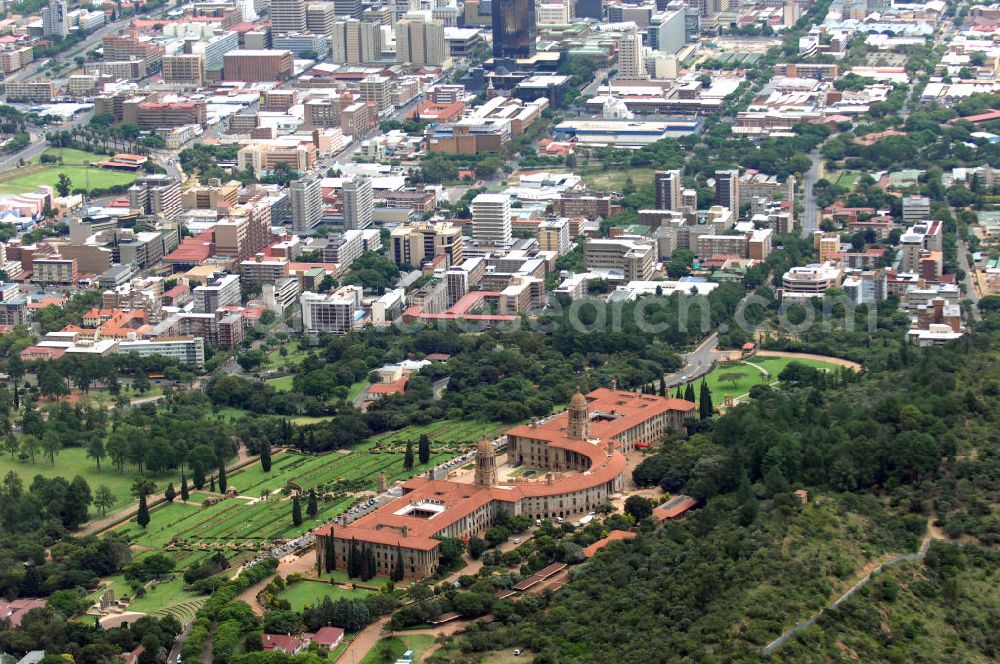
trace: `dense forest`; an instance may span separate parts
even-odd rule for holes
[[[457,640],[461,650],[441,654],[440,661],[478,661],[481,653],[507,647],[530,647],[537,662],[578,662],[663,661],[663,652],[671,652],[673,661],[765,661],[760,649],[785,629],[816,612],[847,588],[864,565],[895,553],[916,551],[930,524],[969,545],[935,544],[924,563],[912,563],[894,573],[920,579],[920,584],[880,579],[853,604],[832,613],[787,646],[786,661],[939,661],[951,652],[955,661],[990,661],[996,658],[997,557],[984,549],[1000,544],[1000,522],[993,507],[1000,498],[1000,434],[995,421],[1000,392],[1000,321],[993,319],[952,347],[926,350],[898,346],[895,359],[861,375],[786,381],[782,387],[754,389],[752,400],[712,420],[698,423],[686,438],[670,440],[635,469],[635,481],[697,496],[703,505],[684,520],[658,529],[642,528],[636,541],[615,543],[572,573],[572,581],[557,594],[523,601],[512,618],[473,628]],[[889,628],[871,622],[874,601],[894,614]],[[926,614],[902,603],[913,596],[934,608]],[[801,487],[810,491],[805,505],[791,493]],[[988,587],[989,597],[976,597]]]

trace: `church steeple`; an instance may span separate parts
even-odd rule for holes
[[[584,440],[590,437],[590,425],[588,404],[583,394],[579,390],[571,397],[568,408],[568,421],[566,429],[566,437]]]

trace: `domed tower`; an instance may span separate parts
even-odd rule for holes
[[[579,390],[571,397],[568,408],[568,422],[566,428],[566,437],[584,440],[590,437],[589,414],[588,405],[585,397]]]
[[[495,486],[498,482],[498,478],[496,462],[496,455],[492,443],[485,436],[477,442],[475,477],[474,482],[476,486],[490,487]]]

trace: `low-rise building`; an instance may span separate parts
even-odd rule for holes
[[[588,239],[584,246],[584,263],[589,271],[611,271],[620,273],[626,281],[642,281],[650,279],[655,268],[656,248],[655,243],[644,238],[617,238],[613,239]]]

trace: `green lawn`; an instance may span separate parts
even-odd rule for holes
[[[115,396],[105,389],[92,389],[86,393],[79,392],[81,400],[88,400],[102,404],[109,405],[115,403]],[[130,400],[164,395],[163,387],[154,385],[144,393],[140,395],[139,391],[129,387],[123,387],[120,393]]]
[[[115,532],[128,536],[130,540],[146,547],[161,549],[170,543],[177,531],[176,525],[191,516],[201,512],[202,508],[197,506],[174,502],[154,508],[150,513],[150,522],[144,530],[134,521],[120,528]]]
[[[280,392],[292,391],[294,376],[290,375],[271,379],[264,382]]]
[[[834,364],[816,360],[787,357],[751,357],[745,363],[733,362],[721,363],[707,376],[706,381],[713,396],[713,405],[720,406],[727,394],[737,398],[747,394],[755,384],[776,384],[778,375],[790,362],[795,361],[808,366],[830,370],[838,368]],[[695,389],[696,397],[701,380],[696,381]],[[760,370],[767,371],[767,376]]]
[[[72,180],[72,188],[105,188],[116,185],[127,185],[135,180],[135,174],[112,171],[86,166],[87,163],[105,160],[106,156],[70,149],[48,149],[44,154],[63,155],[64,165],[54,164],[50,165],[44,170],[0,182],[0,193],[19,193],[32,190],[41,185],[55,186],[61,173],[65,173]],[[7,174],[0,174],[1,178]]]
[[[856,184],[862,173],[855,171],[844,170],[846,171],[831,171],[826,174],[826,179],[833,184],[844,187],[849,191],[853,191]]]
[[[383,638],[363,657],[359,664],[391,664],[401,657],[406,650],[413,650],[412,662],[419,662],[422,654],[435,643],[435,636],[423,634],[400,634],[400,635]],[[382,656],[383,649],[387,649],[389,657]]]
[[[370,382],[367,379],[362,381],[352,384],[348,392],[347,402],[351,403],[366,390],[370,386]]]
[[[12,470],[28,485],[37,474],[48,478],[61,476],[70,481],[77,473],[85,479],[94,493],[100,485],[107,485],[113,492],[117,500],[116,505],[109,510],[109,514],[131,504],[134,500],[130,492],[132,484],[139,474],[128,470],[120,474],[108,458],[102,461],[100,473],[97,471],[95,461],[87,459],[85,450],[81,448],[64,448],[55,458],[54,466],[40,456],[36,457],[36,464],[11,458],[8,453],[0,457],[0,476],[5,475]],[[147,472],[145,476],[155,482],[158,488],[164,488],[168,482],[174,482],[176,488],[179,482],[179,473],[171,473],[156,475]],[[91,506],[91,517],[100,516],[100,511]]]
[[[333,602],[342,599],[360,599],[373,592],[366,589],[358,589],[344,590],[340,586],[312,581],[300,581],[287,588],[279,594],[280,598],[288,600],[293,610],[300,611],[306,606],[315,606],[322,602],[325,597],[329,597]]]
[[[530,466],[521,466],[509,475],[512,477],[519,477],[527,474],[531,474],[535,476],[543,475],[547,470]]]
[[[287,342],[284,346],[275,349],[268,353],[266,361],[260,370],[262,371],[275,370],[286,365],[298,363],[306,358],[310,350],[316,350],[307,346],[303,348],[298,341]],[[283,357],[281,354],[281,348],[285,349],[286,353]]]
[[[181,574],[177,574],[173,579],[156,583],[141,597],[137,598],[129,604],[129,610],[147,613],[154,613],[165,609],[170,606],[181,602],[195,599],[198,596],[182,591],[185,584]]]

